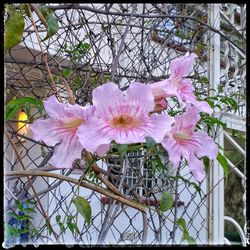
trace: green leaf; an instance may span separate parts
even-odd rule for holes
[[[13,47],[21,42],[23,35],[25,23],[24,24],[24,19],[23,15],[12,6],[9,6],[9,10],[8,13],[9,15],[5,23],[4,42],[4,49],[7,50]]]
[[[30,8],[29,10],[29,5],[27,4],[19,4],[19,8],[21,12],[23,12],[29,17],[31,17]]]
[[[17,215],[15,211],[13,211],[9,213],[12,217],[18,220],[19,220],[19,216]]]
[[[62,72],[63,77],[67,78],[71,73],[72,75],[72,71],[70,69],[66,68],[67,69],[63,69]]]
[[[22,220],[27,220],[32,219],[32,217],[28,215],[24,215],[26,214],[23,215],[19,217],[21,221]]]
[[[68,216],[70,217],[67,217],[67,222],[66,223],[71,232],[74,234],[75,230],[77,233],[78,229],[78,228],[76,224],[74,223],[72,223],[73,216],[72,218],[72,216]]]
[[[163,212],[164,212],[170,209],[173,205],[173,198],[171,194],[169,192],[165,191],[166,192],[163,192],[160,202],[160,205],[159,210]]]
[[[23,205],[19,200],[15,200],[16,206],[17,204],[18,209],[22,211],[23,209]]]
[[[78,197],[76,198],[72,201],[75,205],[77,209],[80,213],[86,220],[86,221],[89,226],[91,219],[91,207],[87,200],[82,197]]]
[[[12,236],[19,237],[18,228],[11,226],[9,226],[8,228],[8,232],[7,230],[8,234],[10,234]]]
[[[189,235],[188,234],[185,238],[185,239],[188,243],[190,245],[196,245],[197,244],[194,238]]]
[[[184,218],[181,218],[176,221],[177,225],[178,225],[182,228],[183,232],[183,235],[187,235],[188,233],[188,232],[186,224],[186,220],[185,222]]]
[[[48,31],[46,37],[41,41],[44,41],[48,39],[54,35],[55,34],[56,34],[59,28],[58,22],[57,21],[53,15],[51,15],[53,14],[49,15],[46,19],[48,27]]]
[[[201,159],[203,159],[203,163],[205,168],[206,174],[208,172],[209,168],[209,158],[205,156]]]
[[[196,240],[195,242],[194,238],[189,235],[185,219],[183,218],[181,218],[176,221],[177,225],[179,225],[181,228],[183,232],[182,240],[186,240],[188,243],[189,244],[196,245]]]
[[[45,224],[48,229],[49,235],[51,235],[53,230],[52,229],[52,228],[49,224],[47,220],[46,220]]]
[[[29,109],[31,108],[26,105],[32,104],[40,111],[44,110],[43,109],[43,104],[41,100],[35,99],[31,97],[21,97],[17,99],[15,98],[14,98],[10,101],[7,103],[5,113],[5,120],[8,120],[14,117],[18,111],[24,108],[25,108],[28,113],[29,113]]]
[[[61,218],[61,215],[57,215],[56,218],[56,222],[59,223]]]
[[[62,232],[65,232],[65,228],[60,220],[61,219],[61,215],[57,215],[56,217],[56,221],[58,224]]]
[[[220,164],[223,168],[225,177],[227,178],[228,176],[228,170],[229,170],[228,166],[228,162],[225,156],[223,155],[219,152],[218,151],[217,159]]]
[[[23,211],[29,213],[36,213],[34,210],[34,208],[23,208]]]
[[[180,179],[184,182],[188,184],[190,187],[190,185],[194,187],[195,189],[199,194],[201,197],[201,188],[194,182],[189,181],[189,180],[184,178],[181,176],[169,176],[170,179],[176,179],[174,180],[179,179]]]
[[[37,202],[32,200],[26,200],[25,203],[31,205],[36,206]]]
[[[48,19],[46,18],[54,12],[49,8],[44,5],[39,5],[38,8],[45,19]]]

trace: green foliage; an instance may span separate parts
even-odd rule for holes
[[[51,235],[53,231],[52,227],[50,226],[47,220],[45,221],[45,225],[48,230],[49,235]]]
[[[80,62],[84,58],[90,53],[91,47],[89,43],[82,41],[77,44],[73,45],[69,45],[69,47],[67,43],[65,43],[63,49],[62,47],[62,52],[67,53],[69,54],[72,61],[75,62]],[[87,60],[86,62],[88,62]]]
[[[224,174],[227,180],[229,168],[228,167],[228,162],[225,156],[224,156],[219,152],[217,156],[217,159],[220,164],[222,167],[224,171]]]
[[[25,12],[23,13],[25,14],[29,17],[31,17],[30,9],[29,8],[29,4],[19,4],[19,8],[21,12]]]
[[[208,78],[204,76],[200,76],[198,79],[198,82],[201,83],[209,84],[209,82]]]
[[[23,110],[26,112],[28,117],[30,117],[30,113],[31,105],[36,108],[37,108],[40,114],[42,115],[43,107],[43,103],[41,100],[32,98],[33,97],[21,97],[19,98],[13,98],[12,100],[7,103],[5,112],[4,117],[5,115],[5,120],[7,120],[11,119],[15,116],[18,111]]]
[[[241,143],[245,143],[246,141],[246,137],[241,134],[238,130],[232,129],[232,135],[231,133],[232,137],[239,139]]]
[[[165,193],[164,191],[160,200],[160,205],[159,210],[163,212],[164,212],[170,209],[173,205],[173,198],[171,194],[169,192],[165,191]]]
[[[21,12],[14,7],[14,6],[9,5],[5,8],[7,9],[8,16],[5,23],[4,42],[4,49],[7,50],[15,46],[21,42],[23,35],[25,23],[24,22],[24,18]]]
[[[128,145],[124,144],[118,144],[117,147],[119,155],[121,160],[124,159],[124,158],[127,153],[128,149]]]
[[[53,11],[49,8],[48,7],[39,5],[38,8],[40,11],[42,15],[46,21],[47,25],[47,33],[46,37],[41,41],[44,41],[48,39],[57,33],[59,27],[58,23],[56,19],[53,15]]]
[[[226,96],[222,94],[221,93],[222,90],[219,88],[218,87],[218,91],[217,95],[211,96],[206,98],[205,101],[207,101],[210,105],[213,108],[217,108],[221,110],[222,110],[224,106],[230,107],[231,108],[236,112],[238,108],[238,105],[236,101],[235,102],[235,97],[233,95],[229,96]]]
[[[72,70],[68,68],[66,68],[62,70],[62,73],[63,77],[67,78],[68,77],[72,74]]]
[[[209,167],[209,158],[205,156],[203,157],[202,158],[206,173],[208,173]]]
[[[61,215],[57,215],[56,217],[56,221],[60,228],[63,233],[64,233],[66,229],[65,228],[61,221]]]
[[[196,245],[196,242],[193,237],[190,236],[187,229],[186,222],[184,219],[185,218],[179,218],[176,222],[178,226],[182,229],[183,234],[182,239],[182,241],[186,241],[189,243],[187,244]]]
[[[194,182],[188,181],[190,180],[183,178],[185,177],[179,176],[169,176],[169,180],[170,179],[178,180],[179,179],[183,181],[185,183],[189,185],[187,186],[193,186],[193,187],[199,194],[201,197],[201,188]]]
[[[17,210],[16,211],[12,211],[7,214],[7,217],[12,218],[13,218],[17,221],[11,225],[5,222],[4,226],[5,228],[5,232],[6,238],[10,238],[15,242],[21,238],[24,233],[29,233],[29,238],[31,238],[35,236],[39,236],[39,234],[38,230],[31,225],[31,220],[33,219],[32,214],[36,213],[35,211],[36,203],[31,201],[21,202],[17,200],[15,200],[16,206],[17,206]]]
[[[196,124],[199,126],[196,127],[200,128],[199,125],[203,124],[204,125],[207,127],[209,133],[215,125],[224,129],[226,128],[226,123],[225,123],[220,120],[205,113],[200,113],[201,118],[199,122]]]
[[[76,207],[78,211],[85,219],[88,225],[90,224],[91,218],[91,207],[87,200],[82,197],[81,198],[80,196],[76,198],[72,200],[72,201]]]
[[[202,54],[203,50],[204,52],[205,46],[204,45],[200,43],[196,43],[195,48],[195,53],[198,55]]]
[[[67,218],[66,223],[71,232],[74,234],[74,233],[79,231],[79,230],[76,224],[72,222],[73,218],[73,216],[67,216]]]
[[[155,174],[156,171],[163,171],[166,167],[162,162],[160,156],[157,154],[153,154],[155,155],[150,155],[150,157],[148,157],[145,163],[146,166],[147,164],[147,168],[149,172],[151,175]]]

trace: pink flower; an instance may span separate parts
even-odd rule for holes
[[[99,146],[101,150],[102,156],[107,151],[112,140],[119,144],[127,144],[145,142],[145,137],[152,137],[157,143],[161,142],[165,134],[171,127],[172,118],[167,115],[154,114],[150,115],[149,113],[154,110],[154,99],[149,86],[141,83],[132,83],[124,94],[115,83],[107,83],[93,90],[93,103],[96,109],[96,116],[91,118],[85,125],[80,127],[77,133],[78,137],[84,148],[91,152],[95,152]]]
[[[168,103],[165,98],[158,98],[160,99],[155,99],[154,102],[154,112],[159,112],[163,110],[167,109],[168,105]]]
[[[202,131],[194,131],[196,124],[200,118],[198,111],[195,107],[189,107],[185,113],[181,115],[175,116],[175,124],[172,128],[171,133],[163,139],[162,143],[163,147],[167,150],[169,155],[169,159],[175,167],[178,167],[183,156],[186,159],[189,165],[190,170],[197,181],[202,181],[205,177],[205,172],[203,168],[203,162],[197,158],[205,156],[211,159],[216,159],[218,152],[218,148],[214,141],[206,132]]]
[[[191,104],[201,111],[210,114],[212,114],[213,111],[208,103],[204,101],[197,101],[194,92],[194,88],[191,81],[187,77],[190,73],[192,71],[194,60],[197,56],[196,54],[192,53],[189,55],[187,52],[183,57],[177,58],[170,62],[170,68],[171,71],[169,79],[154,83],[150,85],[153,94],[156,99],[162,97],[171,97],[176,96],[181,106],[184,107],[187,102]]]
[[[167,93],[165,88],[167,84],[169,84],[168,80],[163,80],[149,85],[154,98],[154,104],[155,104],[154,108],[154,112],[158,112],[163,110],[167,108],[168,106],[168,104],[165,98],[169,96],[173,96],[175,93],[176,92],[171,93],[169,90]]]
[[[80,125],[84,126],[88,119],[94,115],[95,108],[91,106],[87,108],[84,108],[75,103],[75,105],[59,103],[55,96],[51,96],[44,104],[45,109],[50,118],[43,120],[38,120],[31,124],[30,128],[33,134],[34,139],[38,141],[42,141],[49,146],[54,146],[59,143],[55,148],[54,154],[50,161],[53,166],[57,168],[71,168],[74,160],[81,158],[81,154],[83,147],[80,143],[76,133]]]

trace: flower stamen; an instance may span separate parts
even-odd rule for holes
[[[120,129],[125,130],[138,127],[140,124],[140,120],[134,117],[132,117],[126,114],[122,114],[120,115],[115,117],[110,121],[110,125],[111,127]]]

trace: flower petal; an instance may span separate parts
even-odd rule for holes
[[[133,107],[140,107],[140,112],[146,115],[154,109],[154,98],[150,88],[149,85],[142,84],[142,83],[135,82],[130,84],[128,89],[126,91],[126,98],[125,96],[126,103],[128,103]]]
[[[206,101],[197,101],[192,104],[201,112],[204,112],[209,114],[210,116],[213,112],[213,110],[210,106]]]
[[[178,77],[184,77],[188,76],[191,71],[192,71],[194,59],[198,56],[192,52],[190,55],[187,53],[182,57],[177,58],[170,62],[171,75],[171,79]]]
[[[154,98],[155,99],[175,96],[176,94],[177,89],[176,87],[171,85],[170,81],[168,79],[153,83],[149,85],[153,94]]]
[[[110,127],[106,124],[102,120],[95,117],[91,117],[87,122],[80,126],[76,133],[77,137],[78,137],[80,142],[84,148],[92,153],[96,152],[97,148],[102,145],[105,144],[109,145],[112,140],[108,135],[107,131],[108,132]]]
[[[152,114],[150,116],[148,124],[145,124],[146,129],[146,136],[150,136],[151,137],[158,143],[160,143],[163,139],[166,134],[171,131],[172,125],[174,121],[174,119],[169,116],[165,114],[160,115],[158,114]]]
[[[154,112],[159,112],[165,110],[163,109],[167,109],[168,105],[168,102],[164,99],[166,98],[157,98],[159,99],[155,99],[154,106],[155,104],[154,108]]]
[[[196,101],[196,98],[193,92],[195,90],[190,80],[188,79],[182,79],[178,85],[178,92],[182,100],[182,101],[187,102],[191,102]]]
[[[144,129],[143,130],[139,128],[137,129],[124,130],[114,129],[111,133],[110,131],[110,135],[115,142],[119,144],[127,144],[138,143],[142,143],[146,142]],[[112,132],[112,135],[111,134]]]
[[[180,147],[172,137],[170,136],[169,138],[165,138],[161,143],[163,147],[167,150],[169,157],[169,159],[172,163],[174,167],[178,168],[181,160],[182,152]]]
[[[96,108],[96,114],[105,120],[108,120],[115,116],[119,114],[119,107],[123,105],[124,101],[124,96],[122,92],[115,83],[110,82],[99,86],[93,90],[92,94],[93,98],[93,103]]]
[[[50,162],[54,167],[59,168],[72,168],[72,163],[73,165],[74,160],[82,158],[81,157],[81,155],[83,148],[75,134],[67,134],[59,145],[55,147],[55,150],[53,156],[50,161]]]
[[[58,143],[62,141],[63,137],[69,133],[66,129],[63,129],[62,122],[58,120],[56,120],[52,118],[49,118],[45,120],[36,120],[32,125],[31,123],[29,127],[32,132],[33,136],[34,139],[38,141],[42,141],[49,146],[53,146]]]
[[[185,113],[181,115],[177,115],[175,118],[175,122],[174,131],[193,131],[195,127],[197,122],[200,120],[200,116],[197,109],[194,107],[190,106]]]
[[[218,147],[214,141],[212,137],[211,137],[204,131],[197,131],[196,133],[195,131],[195,136],[200,142],[199,146],[195,151],[196,155],[199,157],[207,156],[208,158],[212,159],[216,159],[218,152]]]
[[[96,154],[97,153],[99,157],[103,157],[108,151],[110,147],[110,145],[108,144],[104,144],[100,145],[96,150]]]
[[[189,168],[195,179],[199,182],[203,181],[206,175],[206,173],[205,173],[202,161],[197,158],[194,156],[193,156],[188,160],[189,166]]]
[[[67,104],[62,103],[58,102],[58,101],[54,95],[49,97],[47,101],[44,102],[44,106],[47,114],[52,118],[58,119],[62,119],[65,117],[71,118],[78,117],[84,118],[84,120],[85,120],[94,115],[95,110],[95,106],[83,107],[77,104],[72,105],[67,103]]]

